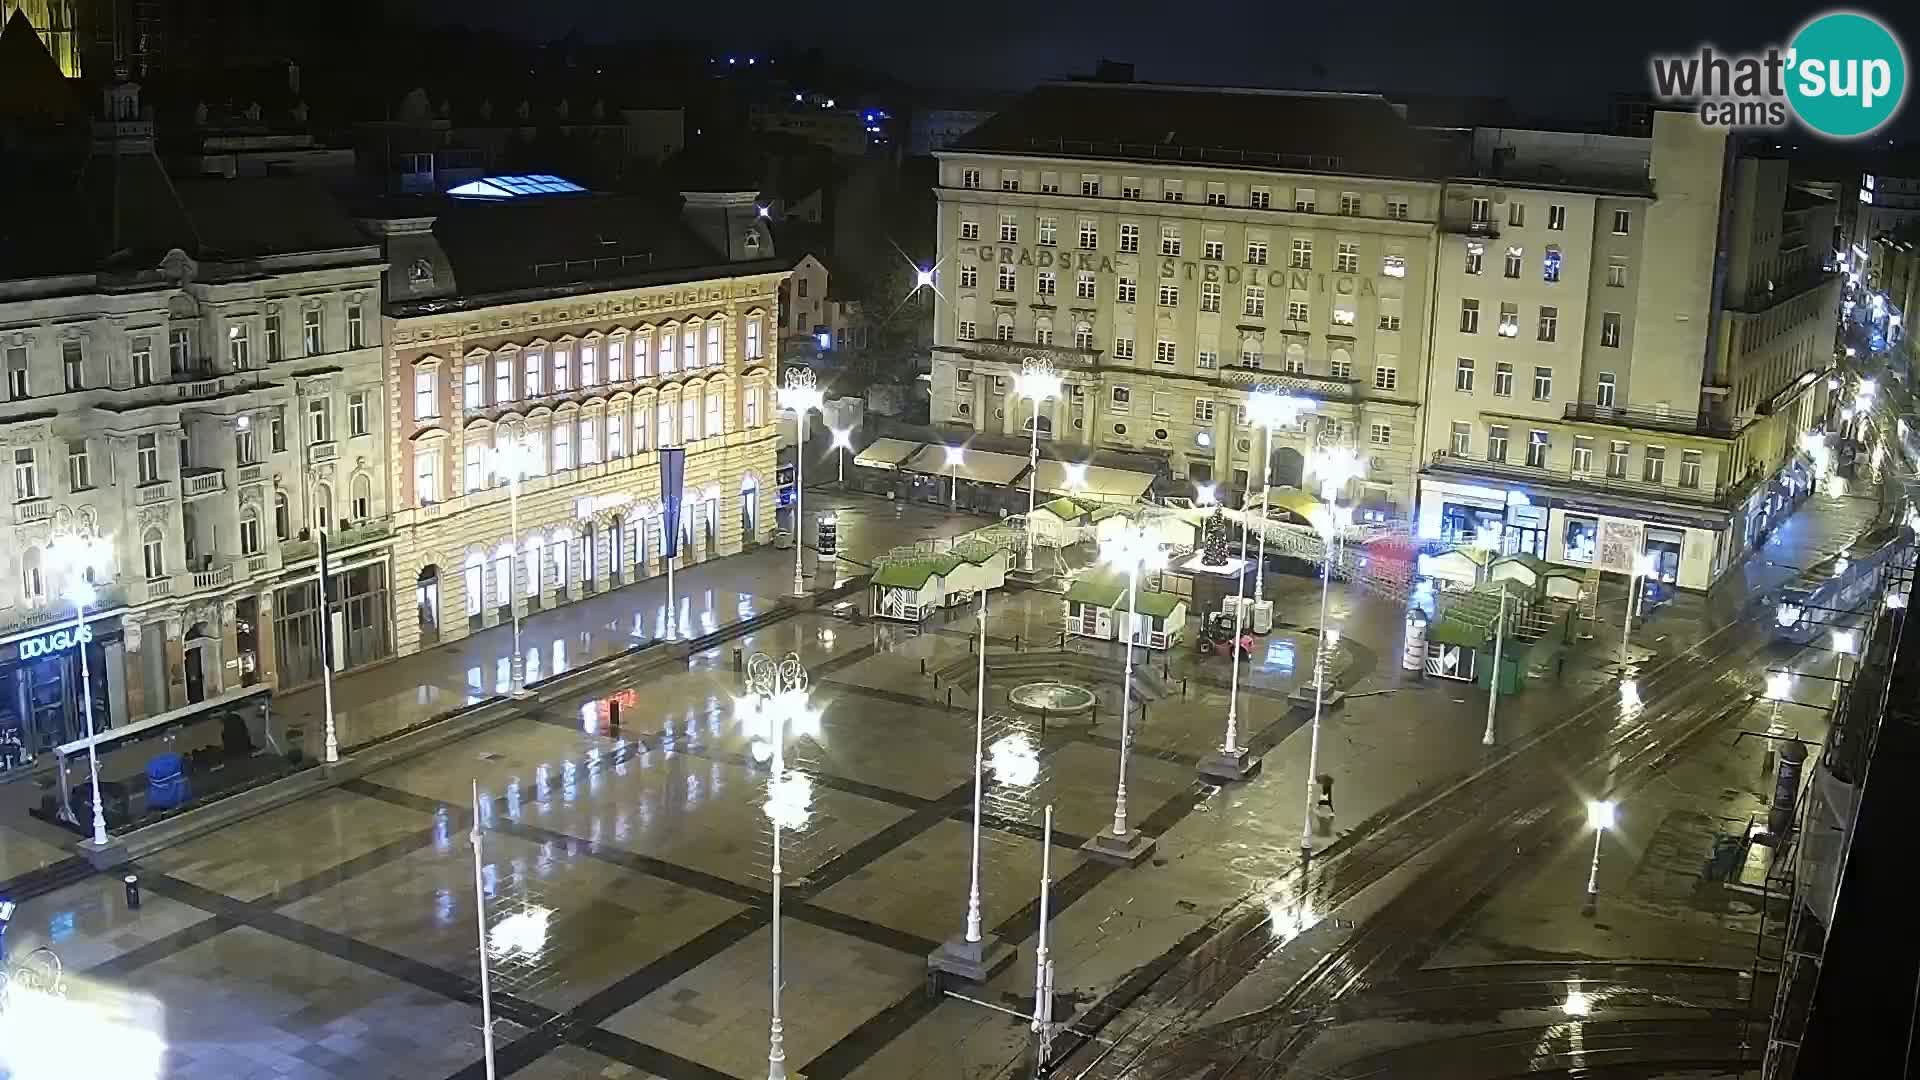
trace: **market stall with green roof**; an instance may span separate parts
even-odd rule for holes
[[[1128,594],[1128,575],[1106,567],[1095,567],[1081,574],[1066,593],[1065,631],[1070,635],[1110,641],[1122,640],[1130,611]],[[1185,597],[1147,587],[1144,580],[1138,584],[1131,608],[1137,619],[1133,632],[1134,643],[1153,649],[1168,649],[1183,639],[1189,604]]]

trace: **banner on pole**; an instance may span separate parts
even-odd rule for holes
[[[664,510],[664,545],[666,557],[670,560],[677,557],[680,537],[680,527],[683,497],[685,451],[683,447],[660,449],[660,469],[662,499]]]

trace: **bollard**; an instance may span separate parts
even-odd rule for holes
[[[923,656],[919,661],[921,673],[924,677],[927,673],[927,669],[926,660]]]
[[[1189,681],[1188,677],[1183,676],[1182,683],[1182,698],[1184,699],[1188,697],[1188,685]]]
[[[127,905],[130,910],[138,910],[141,906],[141,895],[138,876],[130,874],[125,876],[123,880]]]
[[[617,697],[608,699],[608,734],[614,737],[618,737],[621,730],[620,703]]]
[[[947,707],[951,710],[953,707],[953,691],[950,685],[947,690]]]
[[[1048,712],[1046,707],[1042,706],[1040,714],[1040,738],[1043,743],[1047,735],[1048,718]]]
[[[970,655],[974,654],[974,639],[969,635],[968,642],[968,650]]]
[[[744,650],[740,647],[733,648],[733,667],[736,672],[744,671]]]
[[[1021,634],[1016,633],[1014,637],[1014,643],[1015,651],[1018,652],[1023,651]]]
[[[1059,634],[1059,648],[1064,651],[1067,635],[1066,631],[1062,630]]]

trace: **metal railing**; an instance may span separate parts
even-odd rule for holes
[[[137,506],[152,505],[170,500],[173,493],[173,482],[161,480],[142,484],[135,489],[135,502]]]
[[[217,468],[191,467],[182,470],[182,498],[189,498],[222,492],[226,489],[225,471]]]
[[[1737,433],[1739,426],[1731,421],[1706,414],[1678,413],[1640,407],[1604,406],[1589,402],[1570,402],[1564,406],[1563,419],[1640,429],[1699,435],[1718,438],[1730,438]]]
[[[1729,505],[1734,488],[1722,484],[1711,489],[1652,483],[1611,477],[1589,471],[1525,465],[1454,454],[1443,449],[1432,454],[1430,467],[1451,471],[1466,472],[1520,482],[1564,484],[1603,493],[1664,501],[1682,501],[1703,506],[1722,507]]]
[[[50,496],[43,495],[16,501],[14,515],[16,523],[25,524],[49,520],[52,512],[52,504]]]

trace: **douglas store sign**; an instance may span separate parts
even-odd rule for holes
[[[57,654],[93,640],[93,634],[90,628],[83,626],[78,628],[66,628],[22,640],[18,644],[18,655],[21,660],[30,660]]]

